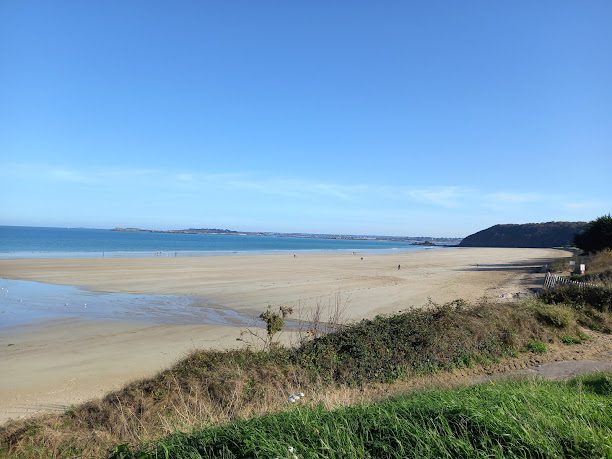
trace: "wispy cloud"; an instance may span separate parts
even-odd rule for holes
[[[487,191],[452,185],[426,187],[369,183],[348,184],[288,177],[271,177],[247,172],[231,173],[212,173],[204,171],[109,167],[83,168],[35,164],[9,164],[0,168],[0,176],[17,177],[22,181],[48,181],[68,186],[75,185],[100,189],[107,187],[129,190],[137,186],[139,190],[158,190],[183,196],[200,194],[209,195],[214,192],[244,192],[249,199],[258,196],[270,196],[303,202],[359,206],[366,202],[372,207],[379,203],[390,207],[405,208],[412,206],[455,209],[480,207],[500,211],[510,206],[517,208],[530,205],[551,204],[569,209],[589,209],[602,207],[602,202],[569,200],[565,196],[531,191]]]
[[[24,180],[47,180],[59,182],[78,183],[95,183],[101,180],[105,180],[142,177],[150,177],[159,175],[160,171],[152,169],[126,168],[78,168],[63,166],[39,164],[4,164],[0,169],[0,175],[14,177],[18,177]]]
[[[370,183],[343,183],[313,178],[270,176],[262,173],[244,172],[221,173],[202,170],[116,167],[72,167],[54,164],[0,164],[0,195],[3,199],[5,223],[34,221],[54,224],[125,225],[174,228],[183,225],[222,225],[254,229],[322,232],[327,231],[354,231],[362,233],[399,234],[410,232],[433,235],[464,234],[499,222],[544,221],[559,219],[588,219],[612,209],[605,196],[590,197],[572,192],[553,193],[549,191],[471,188],[452,184],[434,186]]]

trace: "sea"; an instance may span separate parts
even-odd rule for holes
[[[117,231],[102,229],[36,227],[13,226],[0,226],[0,258],[88,258],[109,257],[192,256],[224,254],[313,251],[346,251],[383,253],[387,252],[424,250],[424,247],[411,245],[407,242],[397,241],[349,239],[330,239],[307,237],[265,236],[227,234],[195,234]]]

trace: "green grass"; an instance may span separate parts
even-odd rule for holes
[[[528,350],[534,353],[544,353],[548,350],[546,344],[540,341],[533,341],[528,344]]]
[[[611,378],[609,374],[600,374],[565,383],[521,380],[485,384],[464,389],[428,391],[369,405],[330,410],[319,407],[298,407],[286,412],[201,430],[188,434],[175,434],[139,451],[131,452],[125,445],[116,449],[112,458],[277,458],[292,458],[294,453],[299,458],[516,458],[577,458],[612,457],[612,413]],[[289,447],[293,447],[295,452],[289,453]]]
[[[568,383],[572,386],[577,386],[582,390],[605,396],[612,397],[612,373],[596,373],[576,378]]]
[[[583,338],[582,340],[580,336],[569,335],[565,335],[560,338],[562,343],[569,345],[573,345],[582,344],[583,342]]]

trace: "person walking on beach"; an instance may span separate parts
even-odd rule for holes
[[[397,269],[400,270],[401,266],[399,263]]]

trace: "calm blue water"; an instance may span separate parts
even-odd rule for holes
[[[317,239],[290,237],[191,234],[148,233],[144,232],[121,232],[97,229],[79,229],[0,226],[0,258],[57,257],[114,257],[135,255],[142,256],[178,256],[241,252],[296,251],[325,251],[334,250],[357,251],[411,251],[422,250],[422,247],[414,246],[404,242],[388,241]]]

